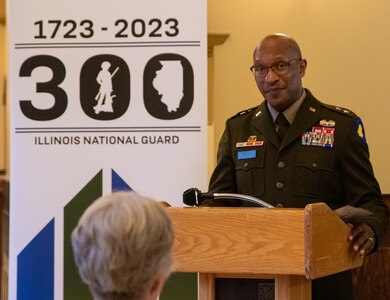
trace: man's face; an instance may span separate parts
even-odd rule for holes
[[[259,66],[268,67],[274,65],[276,66],[273,68],[268,68],[265,75],[255,75],[255,79],[258,87],[267,102],[274,108],[279,111],[283,111],[292,105],[296,101],[298,100],[302,93],[302,78],[304,75],[306,67],[306,61],[300,59],[299,54],[287,47],[285,40],[272,39],[264,41],[262,43],[256,50],[254,54],[254,66]],[[278,63],[282,63],[280,70],[287,65],[287,67],[284,71],[279,72]]]

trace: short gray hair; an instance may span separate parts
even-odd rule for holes
[[[157,201],[143,197],[134,192],[115,192],[107,196],[99,198],[88,207],[81,217],[77,226],[72,233],[72,244],[75,261],[82,279],[89,287],[94,296],[103,299],[141,299],[156,277],[160,276],[166,272],[170,272],[172,268],[172,249],[174,238],[171,220],[165,207]]]

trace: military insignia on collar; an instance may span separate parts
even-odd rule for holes
[[[324,119],[320,121],[320,125],[326,127],[335,127],[336,124],[334,120],[326,120]]]
[[[309,110],[313,112],[316,112],[316,109],[314,107],[310,107]]]
[[[356,127],[357,133],[359,136],[363,141],[364,142],[366,142],[365,132],[362,120],[359,118],[357,119],[356,120]]]

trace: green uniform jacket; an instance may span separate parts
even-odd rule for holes
[[[310,91],[306,90],[307,95],[294,120],[280,148],[273,122],[265,101],[259,106],[242,112],[227,120],[225,130],[219,144],[216,167],[210,179],[209,193],[236,193],[254,196],[276,206],[302,208],[311,203],[324,201],[330,208],[335,209],[345,205],[350,205],[364,208],[372,212],[370,216],[362,218],[358,221],[369,224],[375,232],[377,242],[382,239],[388,224],[388,209],[383,200],[378,183],[374,176],[372,166],[369,160],[369,151],[364,135],[364,130],[360,119],[351,111],[337,107],[326,105],[314,98]],[[326,146],[304,145],[303,134],[313,132],[313,126],[334,130]],[[216,206],[252,206],[252,203],[233,200],[207,200],[201,205]],[[250,146],[250,141],[256,140],[257,145]]]

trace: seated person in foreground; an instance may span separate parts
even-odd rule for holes
[[[82,215],[77,226],[72,233],[72,244],[75,261],[82,279],[87,284],[95,299],[138,300],[153,300],[157,299],[165,281],[171,272],[173,264],[172,251],[174,236],[171,221],[165,208],[161,203],[141,196],[134,192],[117,192],[98,199],[91,204]]]

